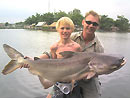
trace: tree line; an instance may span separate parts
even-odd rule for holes
[[[23,23],[25,25],[30,25],[35,23],[36,25],[39,22],[45,22],[49,25],[54,22],[55,22],[60,18],[64,16],[66,16],[72,19],[72,20],[77,27],[82,27],[82,21],[84,18],[79,9],[75,9],[67,13],[63,11],[55,12],[49,12],[41,14],[36,13],[36,15],[33,15],[31,16],[26,19],[25,20]],[[115,20],[109,17],[107,16],[109,15],[101,15],[100,24],[100,30],[105,31],[111,31],[111,28],[114,27],[118,28],[118,31],[128,31],[128,30],[130,26],[129,20],[122,15],[121,16],[117,16],[117,19]],[[17,24],[19,24],[18,22]]]

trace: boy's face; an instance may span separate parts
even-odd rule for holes
[[[59,32],[61,40],[62,39],[66,39],[70,38],[70,36],[72,32],[72,30],[70,26],[68,25],[60,25],[58,29],[56,30]]]

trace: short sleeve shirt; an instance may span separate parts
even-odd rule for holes
[[[80,33],[76,33],[71,36],[71,39],[79,44],[80,44],[81,48],[82,46],[83,51],[90,52],[94,52],[103,53],[104,51],[104,49],[97,37],[96,35],[95,38],[87,44],[85,44],[85,42],[82,36],[82,32],[78,32]]]

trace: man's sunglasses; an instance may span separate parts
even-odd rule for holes
[[[95,22],[90,21],[86,21],[85,20],[86,24],[91,25],[89,24],[93,24],[93,26],[98,26],[99,24]]]

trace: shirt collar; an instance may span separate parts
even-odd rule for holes
[[[91,41],[90,42],[91,44],[95,44],[97,41],[97,36],[95,35],[94,39]],[[83,36],[83,32],[82,32],[78,34],[78,38],[80,35],[81,40],[83,40],[84,42]]]

